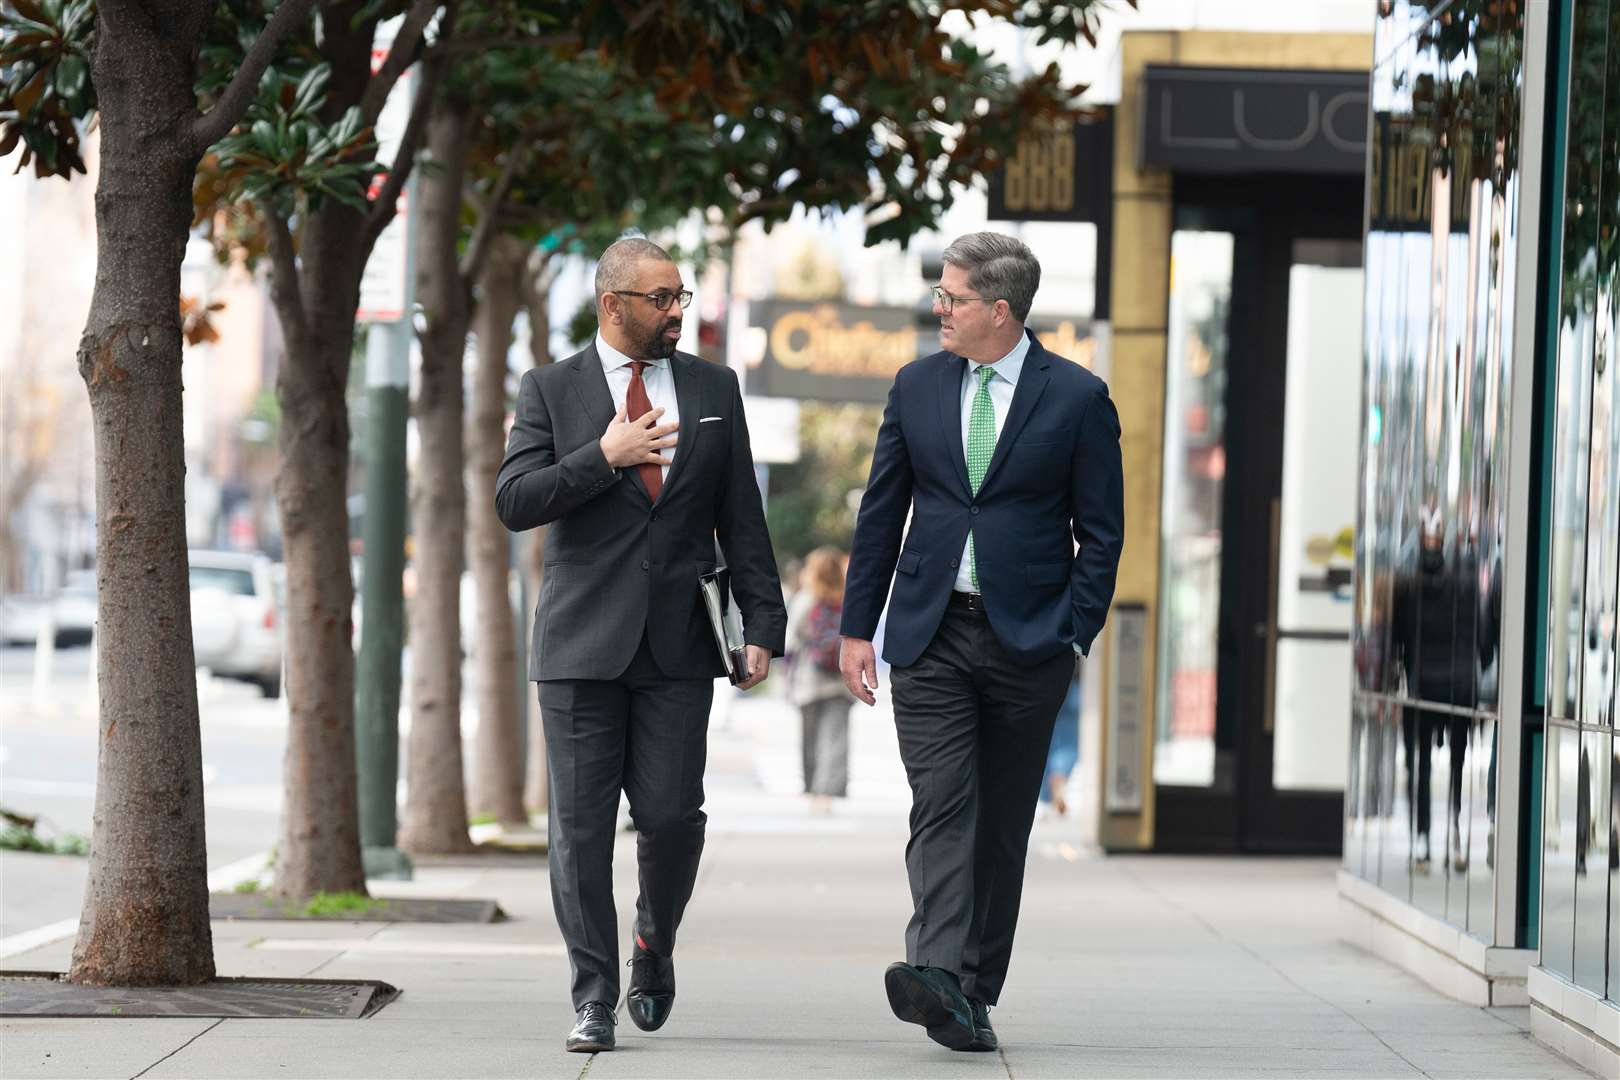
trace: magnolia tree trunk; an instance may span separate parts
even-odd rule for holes
[[[349,560],[347,494],[349,427],[345,389],[351,359],[359,281],[367,255],[355,239],[362,232],[360,212],[329,201],[306,223],[302,251],[302,295],[292,286],[289,256],[278,258],[273,294],[288,345],[279,377],[281,467],[275,485],[283,529],[287,584],[286,688],[289,716],[284,774],[283,831],[275,873],[274,892],[288,898],[306,898],[317,892],[366,891],[359,838],[354,720],[353,586]]]
[[[101,101],[101,163],[96,199],[97,279],[77,362],[89,392],[96,448],[99,734],[96,794],[88,880],[69,981],[96,985],[187,985],[212,979],[214,972],[208,904],[200,734],[191,631],[185,521],[179,288],[196,161],[186,132],[195,111],[192,47],[197,27],[162,32],[115,4],[102,9],[92,70]]]
[[[504,826],[525,826],[523,758],[514,617],[510,594],[511,566],[509,535],[495,513],[494,486],[504,453],[508,363],[513,323],[522,305],[528,245],[507,235],[495,241],[480,275],[480,296],[476,318],[477,364],[472,384],[472,400],[467,434],[468,550],[477,590],[477,625],[473,656],[479,723],[474,744],[473,813],[492,816]]]
[[[463,361],[469,324],[470,298],[458,262],[462,192],[471,135],[468,113],[448,101],[435,107],[428,131],[430,170],[424,170],[421,188],[421,239],[418,249],[418,292],[427,326],[420,335],[421,371],[415,414],[420,448],[410,491],[417,590],[410,607],[411,725],[407,749],[408,793],[399,846],[415,854],[457,852],[470,847],[460,727],[461,670],[460,579],[464,558],[466,501],[463,486]]]
[[[548,259],[531,266],[526,278],[524,292],[530,327],[530,349],[533,366],[540,367],[552,362],[550,339],[549,288],[555,276],[555,266]],[[546,811],[548,804],[549,781],[544,730],[539,713],[536,693],[530,688],[523,698],[523,708],[529,712],[527,767],[524,796],[525,805],[532,812]],[[519,570],[527,579],[526,596],[538,599],[543,573],[543,555],[546,527],[535,530],[520,543]],[[522,642],[531,641],[534,615],[532,598],[530,608],[522,612]]]
[[[97,268],[91,308],[77,357],[90,399],[96,458],[99,736],[96,794],[87,885],[68,981],[94,985],[194,985],[215,976],[209,917],[200,734],[191,630],[185,514],[179,297],[180,273],[192,215],[192,186],[200,154],[239,120],[279,41],[308,15],[313,0],[283,0],[209,113],[198,116],[194,91],[197,46],[214,5],[166,1],[100,0],[91,70],[99,101],[100,161],[96,198]]]

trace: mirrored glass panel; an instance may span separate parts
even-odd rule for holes
[[[1549,970],[1566,978],[1572,978],[1574,942],[1576,869],[1576,802],[1579,789],[1578,776],[1580,741],[1574,729],[1557,724],[1548,724],[1545,733],[1546,756],[1542,869],[1543,886],[1540,933],[1540,963]]]
[[[1574,719],[1578,714],[1585,659],[1596,647],[1596,626],[1589,626],[1584,586],[1588,565],[1588,511],[1593,490],[1590,454],[1593,360],[1595,355],[1599,224],[1604,109],[1574,107],[1570,110],[1564,215],[1563,255],[1558,308],[1558,363],[1553,474],[1553,513],[1548,589],[1548,715]],[[1574,102],[1595,102],[1603,99],[1607,39],[1605,5],[1589,4],[1574,8],[1570,99]]]
[[[1609,930],[1608,997],[1612,1000],[1620,1001],[1620,734],[1610,738],[1609,781],[1609,815],[1610,829],[1607,843],[1610,907]]]
[[[1404,746],[1403,710],[1400,705],[1387,704],[1379,709],[1380,761],[1380,779],[1384,782],[1383,817],[1380,857],[1380,883],[1384,890],[1401,899],[1411,900],[1413,869],[1413,840],[1414,822],[1412,792]]]
[[[1205,786],[1214,780],[1216,671],[1222,541],[1221,514],[1225,475],[1224,404],[1234,241],[1231,233],[1178,230],[1172,236],[1170,301],[1168,331],[1162,523],[1161,614],[1154,773],[1156,783]]]
[[[1612,760],[1612,737],[1604,731],[1585,731],[1580,738],[1576,773],[1574,857],[1575,890],[1574,983],[1599,995],[1605,993],[1608,942],[1611,780]]]
[[[1468,913],[1465,928],[1475,936],[1487,941],[1494,941],[1494,918],[1495,906],[1493,876],[1494,838],[1496,830],[1497,734],[1498,724],[1496,720],[1476,718],[1471,723],[1471,734],[1465,768],[1471,791],[1464,831],[1464,847]]]
[[[1366,860],[1367,823],[1375,818],[1369,813],[1369,739],[1366,702],[1358,701],[1352,707],[1349,737],[1349,762],[1346,774],[1344,807],[1345,819],[1342,863],[1347,871],[1358,876],[1369,877]]]

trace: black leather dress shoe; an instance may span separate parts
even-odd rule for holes
[[[998,1048],[999,1042],[989,1020],[989,1007],[985,1002],[975,999],[969,999],[974,1037],[967,1049],[973,1051],[992,1051]]]
[[[953,973],[940,968],[914,966],[900,961],[889,966],[885,973],[885,987],[889,1002],[898,1019],[923,1026],[933,1041],[954,1050],[968,1049],[976,1037],[971,1008],[961,991],[958,977]]]
[[[675,997],[675,983],[672,958],[653,954],[638,944],[629,963],[631,973],[626,1002],[627,1011],[634,1024],[643,1031],[656,1031],[665,1023],[671,1011]]]
[[[617,1021],[612,1008],[601,1002],[589,1002],[578,1010],[576,1025],[569,1034],[565,1044],[567,1052],[592,1053],[614,1050],[616,1042],[614,1029]]]

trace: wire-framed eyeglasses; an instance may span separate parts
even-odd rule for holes
[[[668,311],[674,302],[678,302],[683,308],[689,305],[694,295],[693,291],[684,289],[677,292],[659,291],[651,293],[629,290],[617,289],[612,291],[618,294],[643,297],[651,301],[658,311]]]
[[[947,292],[940,286],[931,286],[932,295],[945,314],[951,314],[955,304],[959,302],[976,301],[993,303],[1000,298],[972,296],[955,296]]]

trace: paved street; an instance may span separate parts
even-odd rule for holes
[[[94,806],[97,724],[90,674],[90,649],[80,647],[57,651],[46,691],[36,694],[33,648],[8,647],[0,650],[0,806],[41,819],[42,832],[90,833]],[[249,684],[205,678],[200,689],[209,864],[213,871],[269,849],[275,840],[279,816],[285,716],[284,700],[267,701]],[[0,938],[7,938],[78,915],[85,879],[85,859],[0,851]]]
[[[384,979],[404,989],[403,996],[367,1021],[36,1020],[0,1022],[4,1077],[507,1077],[926,1076],[1133,1076],[1582,1077],[1587,1075],[1528,1038],[1528,1009],[1478,1009],[1458,1004],[1335,938],[1333,862],[1323,860],[1104,858],[1085,849],[1075,819],[1043,821],[1034,835],[1019,943],[1008,990],[993,1017],[1004,1044],[998,1055],[952,1055],[888,1014],[880,973],[899,954],[909,901],[903,869],[905,787],[883,710],[856,712],[851,796],[831,818],[812,818],[796,794],[797,723],[780,702],[754,696],[718,704],[711,729],[710,840],[678,954],[679,1002],[666,1029],[648,1036],[621,1022],[619,1051],[588,1059],[561,1050],[572,1016],[543,863],[495,868],[472,863],[423,869],[412,883],[374,883],[378,894],[495,897],[513,920],[489,926],[215,923],[216,953],[221,974]],[[634,889],[633,845],[627,836],[617,851],[619,912],[626,939]],[[65,938],[5,961],[9,967],[61,970],[73,944]]]

